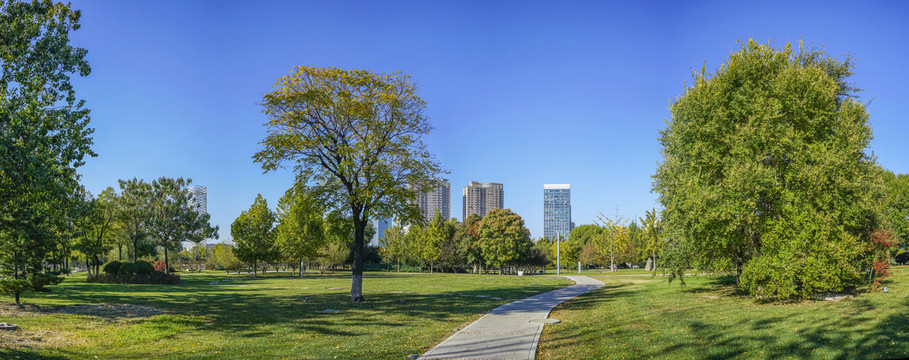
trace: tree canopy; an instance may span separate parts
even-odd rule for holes
[[[824,51],[787,44],[780,49],[748,40],[713,74],[703,69],[693,76],[693,85],[670,104],[671,119],[660,133],[663,159],[654,177],[654,187],[663,206],[664,230],[671,243],[673,271],[680,276],[687,265],[735,274],[743,288],[757,296],[772,298],[803,298],[819,292],[838,291],[861,276],[863,265],[868,265],[869,234],[881,228],[881,181],[873,159],[866,151],[872,135],[864,105],[855,99],[855,89],[847,81],[854,67],[850,59],[839,60],[825,56]]]
[[[276,236],[275,228],[276,216],[268,207],[267,202],[259,193],[250,208],[240,214],[231,226],[231,235],[236,243],[234,253],[238,259],[244,262],[253,264],[254,276],[257,270],[258,263],[272,261],[279,256],[279,251],[275,240]]]
[[[353,219],[354,235],[351,298],[355,302],[363,301],[362,290],[363,255],[365,244],[365,231],[368,221],[375,216],[390,217],[413,212],[409,203],[416,195],[404,185],[431,182],[441,172],[440,166],[420,138],[433,129],[424,113],[425,101],[418,96],[409,76],[400,73],[382,74],[364,70],[349,70],[300,66],[292,69],[291,74],[278,79],[274,90],[266,94],[261,103],[267,118],[268,136],[260,143],[265,147],[254,155],[254,160],[260,163],[265,171],[272,171],[288,163],[294,166],[300,178],[325,197],[329,204],[345,211]]]
[[[93,129],[89,127],[89,111],[77,97],[70,81],[71,74],[86,76],[92,71],[85,58],[87,50],[69,45],[69,33],[79,28],[80,12],[65,4],[45,0],[32,2],[0,1],[0,210],[0,292],[13,295],[18,304],[21,291],[44,290],[43,285],[55,280],[41,281],[35,279],[52,279],[44,273],[44,260],[57,246],[68,215],[76,208],[82,192],[77,168],[83,165],[85,156],[95,156],[91,149]]]

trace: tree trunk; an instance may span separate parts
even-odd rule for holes
[[[118,261],[121,261],[122,263],[122,250],[123,246],[122,244],[118,244]]]
[[[21,306],[20,299],[20,291],[16,290],[14,295],[15,297],[15,302],[17,306]]]
[[[356,205],[352,205],[354,225],[355,230],[354,239],[353,259],[352,270],[352,277],[351,298],[353,302],[357,303],[365,301],[362,292],[363,264],[363,253],[365,242],[365,230],[367,223],[367,219],[361,218],[362,214],[362,208]]]
[[[301,257],[300,264],[300,273],[299,273],[301,280],[304,276],[304,270],[305,266],[304,259],[305,258]]]
[[[256,278],[257,274],[257,262],[258,261],[254,260],[253,268],[254,272],[254,278]]]
[[[169,265],[168,250],[165,246],[164,248],[165,266],[165,274],[169,274]]]

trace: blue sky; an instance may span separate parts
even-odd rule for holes
[[[99,155],[80,168],[85,186],[95,194],[125,178],[187,177],[208,188],[208,209],[223,238],[229,238],[230,223],[261,193],[273,207],[294,179],[290,170],[264,174],[251,157],[265,136],[264,117],[257,103],[279,77],[296,65],[367,69],[379,72],[401,71],[411,74],[428,106],[427,113],[437,130],[424,139],[448,171],[452,189],[452,215],[461,218],[461,189],[471,181],[504,183],[505,205],[523,217],[534,238],[542,235],[542,188],[545,183],[571,183],[574,220],[578,225],[592,223],[599,213],[638,218],[657,205],[650,178],[660,159],[657,135],[669,117],[667,106],[690,82],[692,69],[716,69],[738,46],[736,40],[772,41],[778,46],[799,40],[824,46],[830,55],[853,54],[857,65],[853,79],[863,100],[873,100],[868,108],[875,136],[871,148],[885,169],[909,174],[909,126],[905,120],[909,101],[909,47],[905,47],[909,26],[909,2],[822,2],[640,1],[630,2],[434,1],[146,1],[73,1],[72,6],[82,10],[82,28],[72,35],[73,44],[87,49],[92,75],[74,81],[78,94],[92,110],[94,149]]]

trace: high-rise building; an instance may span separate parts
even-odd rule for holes
[[[207,214],[207,190],[206,186],[196,185],[194,186],[189,186],[189,191],[191,195],[190,203],[189,205],[197,212],[201,214]]]
[[[467,219],[468,216],[475,214],[481,217],[485,217],[488,212],[494,209],[500,209],[504,208],[504,196],[503,185],[500,183],[479,183],[475,181],[471,181],[468,186],[463,188],[463,217],[462,221]]]
[[[543,198],[544,202],[544,236],[550,239],[555,239],[560,235],[563,239],[568,237],[573,225],[571,218],[571,211],[570,188],[570,184],[544,184]]]
[[[379,217],[373,220],[373,224],[376,230],[376,232],[373,236],[368,245],[379,246],[380,244],[379,240],[383,238],[385,232],[390,226],[390,222],[388,218]]]
[[[444,220],[448,220],[451,216],[451,204],[450,183],[443,179],[438,182],[436,186],[427,192],[420,192],[417,199],[418,204],[424,220],[430,222],[438,211]]]

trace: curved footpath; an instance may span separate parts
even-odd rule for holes
[[[535,359],[537,346],[545,321],[553,307],[565,301],[603,286],[602,282],[586,276],[566,276],[577,284],[576,285],[533,296],[498,307],[468,326],[462,329],[418,358],[420,359]]]

